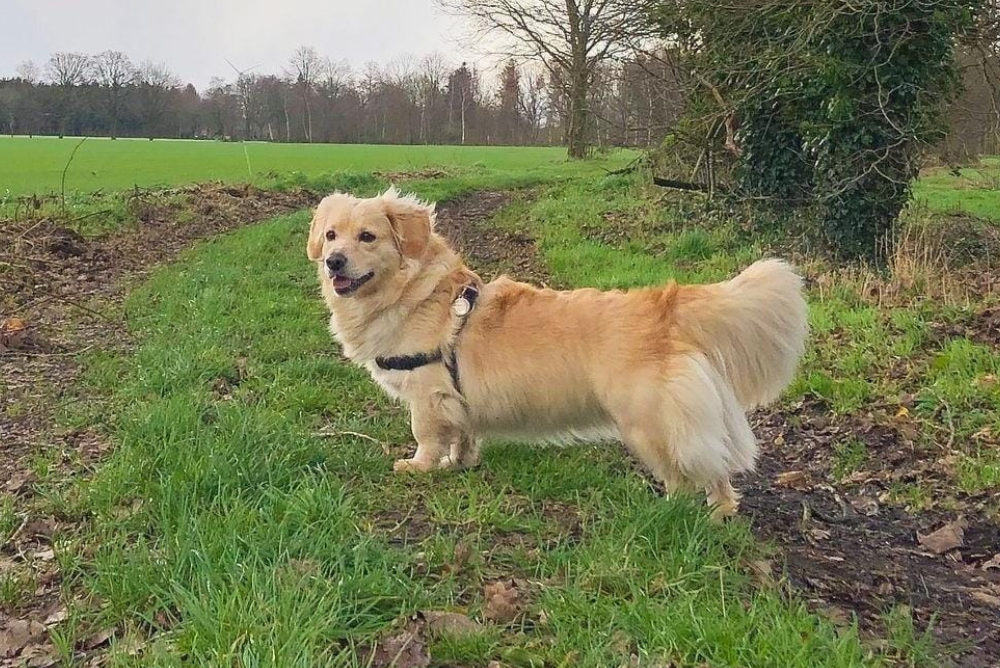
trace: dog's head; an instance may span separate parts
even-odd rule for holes
[[[307,249],[308,259],[321,264],[324,274],[339,297],[363,296],[377,292],[380,286],[393,279],[406,265],[407,261],[419,260],[427,248],[434,223],[434,205],[425,203],[410,195],[403,196],[393,187],[378,197],[362,199],[339,193],[328,196],[317,206],[312,220]]]

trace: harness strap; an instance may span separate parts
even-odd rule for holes
[[[421,353],[410,355],[403,355],[387,357],[377,357],[375,361],[378,366],[385,370],[398,370],[409,371],[430,364],[442,361],[442,354],[440,349],[431,353]]]
[[[457,337],[463,329],[469,315],[474,308],[479,295],[479,289],[473,284],[468,284],[461,292],[452,305],[453,312],[459,319],[454,332],[455,344],[449,347],[445,357],[442,347],[430,352],[384,357],[376,357],[375,361],[378,367],[385,370],[411,371],[420,367],[439,362],[443,362],[450,375],[455,390],[461,394],[461,386],[457,358]]]

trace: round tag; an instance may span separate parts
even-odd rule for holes
[[[453,311],[456,316],[462,317],[468,314],[471,309],[471,305],[467,299],[463,298],[458,298],[453,304]]]

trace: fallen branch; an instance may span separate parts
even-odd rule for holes
[[[707,193],[711,192],[709,186],[703,184],[654,176],[653,181],[654,185],[662,187],[686,191]]]
[[[352,431],[322,430],[314,433],[314,436],[319,437],[326,437],[351,436],[372,442],[380,446],[384,454],[389,455],[390,451],[387,444],[373,437],[363,433]]]

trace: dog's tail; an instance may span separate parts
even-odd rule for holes
[[[744,410],[769,403],[777,398],[791,380],[802,355],[808,330],[806,305],[803,295],[803,281],[790,265],[780,260],[770,259],[756,262],[736,277],[723,283],[686,289],[680,293],[677,311],[677,325],[689,339],[693,340],[732,387],[737,400]]]

